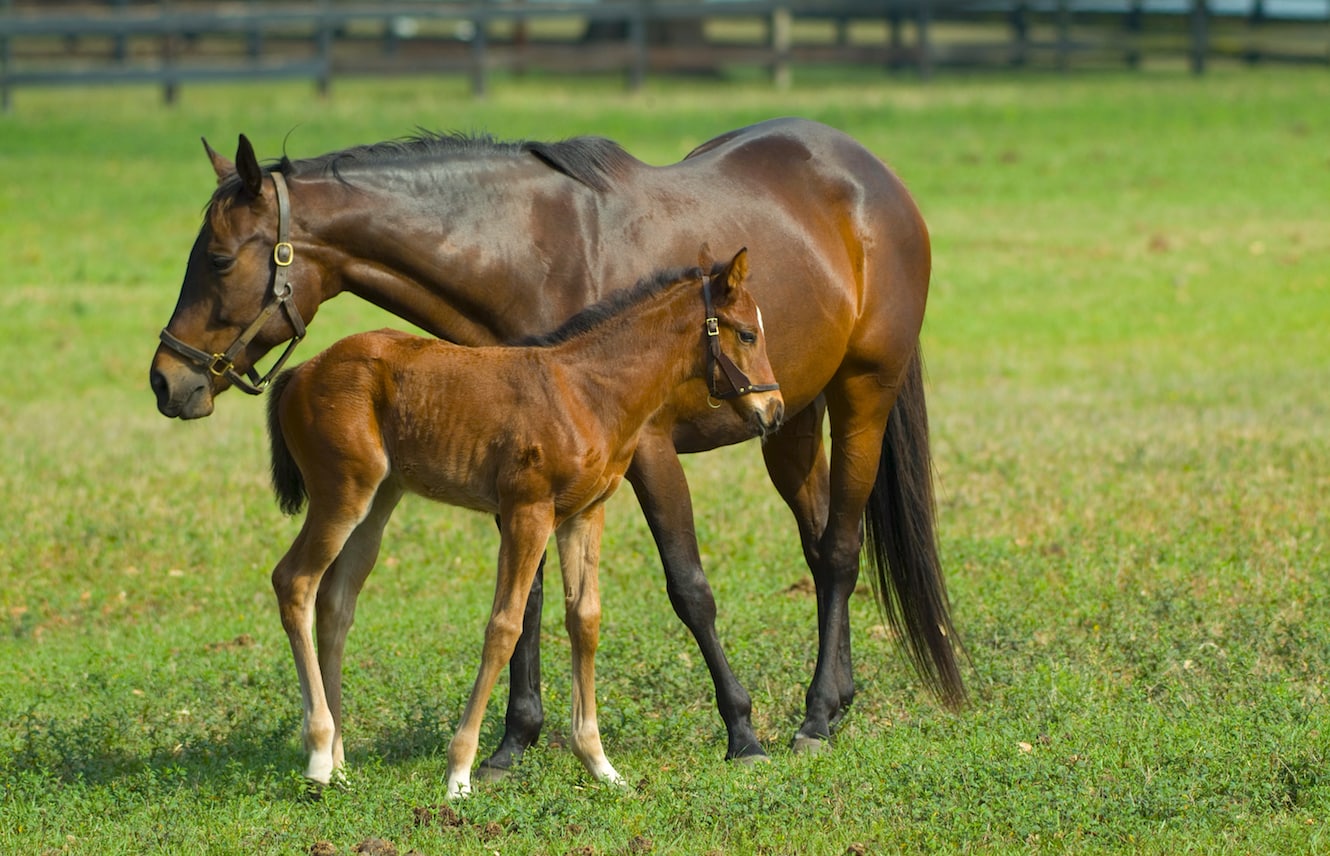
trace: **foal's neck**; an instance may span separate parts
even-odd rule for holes
[[[692,282],[672,285],[666,291],[598,324],[595,328],[549,348],[550,357],[565,370],[570,381],[578,385],[584,397],[603,418],[621,423],[626,431],[645,423],[679,385],[702,374],[705,354],[702,333],[704,313],[699,285]]]

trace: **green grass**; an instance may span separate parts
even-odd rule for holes
[[[0,129],[0,432],[0,853],[306,853],[321,840],[345,854],[371,837],[425,853],[843,853],[854,844],[870,852],[1323,852],[1330,847],[1325,676],[1329,670],[1330,383],[1329,79],[1320,70],[1219,70],[1200,80],[1174,73],[955,78],[924,84],[872,75],[803,76],[783,95],[757,84],[653,83],[633,98],[613,79],[509,81],[473,103],[460,79],[344,82],[323,102],[302,86],[187,87],[176,109],[161,109],[155,90],[21,91]],[[489,520],[416,501],[403,503],[362,601],[346,667],[352,791],[300,800],[299,695],[267,575],[295,531],[268,496],[261,403],[230,393],[202,423],[176,424],[156,415],[145,376],[213,180],[197,137],[230,151],[237,131],[251,135],[262,157],[310,154],[430,128],[487,129],[504,138],[607,134],[653,163],[671,162],[714,133],[777,114],[803,114],[844,128],[892,163],[915,192],[933,231],[936,269],[925,333],[945,557],[958,626],[971,654],[972,705],[952,716],[922,694],[865,593],[852,604],[859,694],[831,753],[807,758],[788,753],[814,656],[814,607],[788,514],[766,484],[754,445],[688,458],[703,554],[720,606],[720,630],[774,762],[754,770],[729,767],[704,665],[667,603],[655,551],[629,490],[613,500],[606,534],[600,696],[607,753],[635,787],[623,795],[593,785],[561,743],[570,683],[559,597],[546,605],[546,737],[515,776],[460,805],[455,826],[414,812],[440,803],[446,746],[476,667],[497,539]],[[304,354],[385,317],[348,297],[322,310]],[[483,745],[497,740],[503,693],[491,705]]]

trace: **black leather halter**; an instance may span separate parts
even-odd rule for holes
[[[290,201],[284,177],[279,172],[271,172],[278,203],[278,232],[273,254],[274,268],[271,285],[271,293],[258,316],[224,352],[209,354],[182,341],[164,329],[160,333],[161,343],[214,376],[225,376],[239,389],[253,395],[261,394],[281,369],[298,343],[305,337],[306,327],[293,298],[293,288],[289,278],[289,270],[294,260],[294,249],[290,241]],[[235,361],[278,309],[284,312],[294,332],[283,353],[267,374],[260,376],[255,367],[251,367],[242,375],[235,368]]]
[[[702,291],[706,315],[704,326],[708,342],[707,359],[707,380],[710,399],[724,400],[736,398],[753,393],[779,390],[779,383],[754,384],[748,377],[721,349],[719,337],[719,321],[711,296],[711,277],[704,274]],[[720,370],[719,379],[716,370],[718,366]],[[712,407],[720,407],[719,402]]]

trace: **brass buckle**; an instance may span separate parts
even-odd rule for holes
[[[275,244],[273,254],[275,264],[280,267],[288,267],[293,263],[294,257],[294,250],[293,245],[289,242],[283,241]]]
[[[213,354],[211,359],[207,367],[210,373],[215,376],[219,377],[224,375],[233,368],[234,362],[227,358],[225,354]]]
[[[710,317],[705,319],[705,324],[706,334],[710,337],[716,337],[719,335],[718,322],[718,317]]]

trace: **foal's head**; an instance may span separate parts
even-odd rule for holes
[[[211,414],[214,395],[232,384],[256,393],[273,375],[260,379],[252,367],[267,351],[287,340],[298,341],[319,305],[323,273],[313,259],[293,247],[291,214],[283,180],[261,167],[248,140],[241,136],[235,163],[225,158],[204,143],[219,182],[188,261],[178,301],[153,360],[150,381],[160,411],[169,417],[196,418]],[[279,300],[283,291],[290,295],[286,301]]]
[[[704,328],[706,363],[707,403],[713,408],[720,408],[726,399],[744,416],[755,434],[765,437],[778,427],[784,416],[783,400],[766,352],[766,340],[761,311],[746,287],[748,272],[747,249],[741,249],[727,264],[712,261],[708,246],[704,245],[698,255],[706,317]]]

